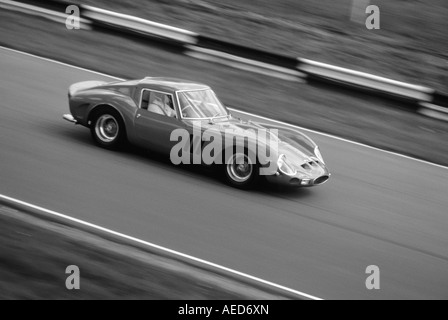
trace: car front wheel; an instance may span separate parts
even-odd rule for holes
[[[249,189],[253,187],[259,179],[259,166],[251,160],[247,153],[234,153],[225,163],[224,167],[224,171],[225,177],[228,183],[232,186],[242,189]]]

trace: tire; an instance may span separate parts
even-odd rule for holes
[[[92,123],[91,127],[90,127],[93,140],[99,146],[106,149],[112,150],[116,150],[123,146],[126,140],[126,133],[125,126],[120,114],[116,111],[112,109],[102,109],[93,116]]]
[[[247,150],[245,150],[244,154],[235,152],[233,152],[232,156],[224,163],[223,167],[225,179],[228,184],[236,188],[245,190],[252,189],[260,179],[259,171],[260,167],[256,161],[252,163],[251,159],[255,158],[249,156]],[[244,164],[238,164],[238,159],[242,160],[241,157],[244,159]]]

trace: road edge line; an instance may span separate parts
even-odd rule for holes
[[[127,245],[133,246],[143,250],[191,265],[200,269],[219,274],[226,277],[230,277],[234,280],[268,292],[295,300],[299,299],[312,300],[324,300],[315,296],[268,281],[236,270],[174,250],[146,241],[79,219],[20,200],[1,194],[0,195],[0,203],[39,218],[48,220],[80,229],[104,238]]]

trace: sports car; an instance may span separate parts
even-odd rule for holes
[[[232,186],[246,190],[256,185],[263,176],[269,181],[300,187],[309,187],[321,185],[329,180],[330,174],[318,146],[308,137],[299,131],[286,126],[275,126],[234,117],[209,86],[184,80],[168,78],[148,78],[119,82],[86,81],[71,85],[68,92],[70,114],[63,115],[64,120],[89,128],[94,141],[98,146],[108,149],[116,149],[128,142],[169,156],[174,165],[189,163],[216,167],[223,175],[225,180]]]

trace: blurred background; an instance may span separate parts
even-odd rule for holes
[[[85,3],[159,22],[251,47],[297,56],[407,82],[425,85],[448,91],[448,38],[446,34],[448,29],[448,3],[443,0],[324,0],[320,1],[306,0],[281,0],[277,1],[261,0],[246,1],[232,0],[221,1],[213,0],[124,0],[120,1],[98,0],[84,0]],[[364,23],[368,15],[364,13],[367,5],[377,5],[381,13],[381,30],[368,30]],[[363,16],[362,23],[351,20],[353,9],[358,17]]]

